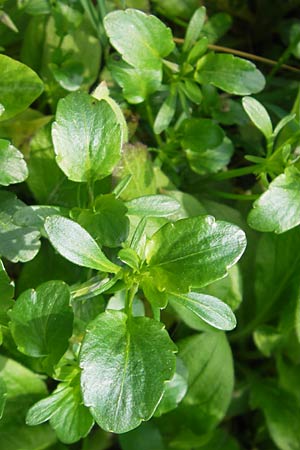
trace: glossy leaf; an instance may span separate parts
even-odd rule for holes
[[[60,100],[57,108],[56,119],[52,127],[52,135],[57,163],[70,180],[80,182],[87,181],[89,182],[101,179],[110,174],[120,158],[121,145],[122,145],[120,125],[114,112],[107,102],[104,100],[99,101],[84,93],[76,92]]]
[[[162,63],[162,59],[170,53],[174,47],[171,31],[155,16],[149,15],[137,10],[128,9],[124,11],[116,11],[112,12],[105,17],[104,26],[111,43],[122,56],[127,63],[139,68],[155,70],[160,68]]]
[[[56,432],[59,440],[67,444],[76,442],[87,435],[93,425],[94,421],[87,408],[83,405],[80,391],[79,380],[75,379],[71,384],[67,383],[61,383],[50,396],[43,399],[30,408],[26,417],[26,423],[29,425],[37,425],[50,420],[50,424]]]
[[[0,120],[6,120],[25,110],[43,91],[43,83],[35,72],[25,65],[5,55],[0,54],[0,71],[1,75],[0,86],[0,95],[1,103],[4,109],[3,113],[0,116]]]
[[[17,199],[15,195],[9,192],[1,191],[0,194],[0,255],[13,262],[17,262],[19,261],[24,262],[29,261],[35,257],[39,250],[40,246],[40,233],[35,227],[24,227],[16,225],[13,219],[15,213],[26,206],[23,202]]]
[[[213,216],[201,216],[180,220],[174,223],[168,223],[155,233],[147,244],[146,253],[148,268],[155,284],[162,290],[173,292],[185,292],[191,287],[201,287],[225,276],[228,269],[238,261],[245,249],[246,239],[243,231],[239,228],[226,222],[219,221],[215,222]]]
[[[242,100],[243,107],[249,117],[254,124],[264,135],[268,140],[272,136],[273,128],[271,120],[267,111],[262,104],[255,99],[251,97],[244,97]]]
[[[85,405],[89,407],[96,421],[103,429],[117,433],[123,433],[135,428],[144,420],[148,420],[152,416],[165,389],[165,381],[170,380],[175,370],[175,346],[170,339],[162,324],[154,320],[143,317],[133,317],[129,319],[125,314],[117,311],[108,311],[96,318],[89,326],[80,352],[80,365],[82,369],[81,386]]]
[[[0,184],[6,186],[12,184],[19,183],[25,180],[28,176],[28,172],[26,164],[23,157],[22,153],[18,150],[6,140],[0,138],[0,164],[1,168],[0,177]]]
[[[76,209],[72,211],[72,217],[89,232],[100,245],[111,247],[119,247],[127,238],[129,230],[129,221],[126,215],[127,209],[124,203],[111,194],[107,194],[98,197],[95,201],[93,210],[86,209],[77,211]]]
[[[153,217],[166,217],[176,213],[180,206],[179,202],[171,197],[164,195],[151,195],[147,196],[138,197],[125,203],[128,210],[128,214],[133,215]]]
[[[261,72],[256,68],[254,64],[246,60],[227,54],[219,54],[209,53],[209,54],[200,59],[197,65],[196,80],[202,84],[211,84],[230,94],[243,95],[247,95],[259,92],[265,87],[265,80]]]
[[[170,381],[166,384],[166,388],[162,398],[155,412],[155,417],[158,417],[176,408],[181,401],[184,397],[187,391],[188,386],[187,382],[188,376],[188,372],[181,359],[177,357],[176,362],[176,371],[174,375]]]
[[[283,174],[280,175],[271,182],[267,191],[262,194],[253,204],[253,208],[250,212],[248,218],[248,222],[251,227],[257,230],[267,232],[283,233],[290,229],[295,227],[300,224],[300,206],[299,202],[300,180],[300,172],[294,167],[288,167]]]
[[[48,235],[50,241],[56,250],[63,256],[70,261],[80,266],[96,269],[100,271],[116,273],[119,269],[119,267],[108,260],[97,244],[87,231],[75,222],[60,216],[51,216],[46,219],[45,224],[45,229]]]
[[[32,289],[24,292],[17,300],[10,314],[11,321],[10,326],[11,331],[18,348],[21,352],[33,357],[46,357],[51,364],[56,363],[66,351],[68,346],[68,341],[72,334],[73,318],[73,313],[70,307],[70,294],[68,286],[64,283],[60,281],[50,281],[39,286],[36,290]]]
[[[146,69],[132,66],[123,61],[117,61],[111,60],[109,63],[109,68],[111,71],[113,77],[122,88],[124,97],[129,103],[136,104],[143,102],[149,97],[149,95],[157,91],[161,84],[162,78],[162,71],[159,69]]]
[[[232,311],[228,305],[217,298],[209,295],[192,292],[185,294],[178,294],[168,293],[167,296],[168,300],[172,302],[177,303],[188,309],[212,326],[221,330],[232,330],[236,325],[236,320]]]

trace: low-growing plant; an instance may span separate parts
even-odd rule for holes
[[[172,450],[300,449],[300,391],[299,260],[300,188],[300,96],[297,67],[285,63],[299,58],[300,22],[287,20],[289,12],[300,11],[296,1],[277,11],[281,26],[278,47],[271,48],[278,62],[231,48],[239,39],[230,31],[234,17],[238,36],[239,24],[253,24],[255,16],[247,1],[203,2],[210,10],[194,1],[108,1],[29,0],[18,2],[3,1],[0,5],[0,163],[0,273],[0,447],[6,450],[75,449]],[[274,65],[267,75],[266,64]]]

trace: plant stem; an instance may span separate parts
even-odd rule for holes
[[[126,298],[125,311],[128,317],[131,317],[132,315],[132,307],[134,298],[136,293],[138,289],[138,283],[133,283],[133,284],[129,290],[127,292]]]
[[[217,174],[212,177],[214,180],[218,180],[219,181],[238,177],[249,174],[253,174],[258,170],[257,166],[253,165],[244,167],[241,168],[228,170]]]
[[[145,103],[146,107],[147,116],[150,124],[153,131],[153,134],[157,143],[158,146],[161,147],[163,143],[161,137],[158,135],[154,133],[154,119],[152,109],[150,104],[147,100]]]

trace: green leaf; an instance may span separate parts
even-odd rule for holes
[[[113,77],[122,89],[124,98],[131,104],[136,104],[141,103],[147,99],[151,94],[157,91],[161,84],[162,78],[162,73],[161,69],[148,69],[131,66],[124,61],[114,61],[113,59],[109,62],[108,66],[112,73]]]
[[[100,101],[105,100],[112,109],[115,114],[117,121],[120,126],[121,130],[121,139],[125,144],[128,140],[128,130],[126,120],[124,116],[123,112],[120,106],[110,95],[109,90],[105,81],[102,81],[96,88],[92,93],[93,97]]]
[[[129,221],[126,215],[127,209],[123,202],[115,198],[114,194],[106,194],[99,197],[95,200],[93,210],[82,210],[76,211],[76,209],[72,211],[72,217],[93,236],[96,241],[101,245],[112,247],[118,247],[126,240],[129,230]]]
[[[60,383],[50,396],[43,399],[31,407],[26,416],[26,423],[29,425],[37,425],[49,420],[52,427],[56,432],[57,436],[62,443],[70,444],[76,442],[87,435],[94,423],[94,421],[87,408],[82,403],[79,381],[79,376],[70,383]]]
[[[210,119],[198,119],[194,118],[185,121],[183,125],[183,133],[181,141],[182,146],[184,149],[188,149],[193,152],[197,152],[198,153],[203,152],[209,149],[213,149],[221,145],[224,138],[224,132],[215,122]]]
[[[176,408],[181,401],[184,397],[187,391],[188,383],[187,385],[188,374],[187,370],[180,358],[176,358],[176,371],[172,379],[166,384],[166,388],[162,398],[155,412],[155,417],[158,417]]]
[[[0,442],[1,444],[3,428],[4,428],[11,422],[15,425],[23,424],[23,420],[28,409],[32,404],[47,394],[46,386],[39,375],[34,373],[30,370],[17,362],[0,354],[0,379],[5,383],[7,391],[5,413],[0,423]]]
[[[73,313],[70,307],[70,292],[68,287],[64,282],[58,281],[50,281],[40,285],[36,290],[33,289],[25,291],[17,300],[12,310],[9,315],[11,319],[10,328],[14,339],[20,351],[30,356],[47,358],[50,364],[55,364],[62,356],[68,348],[69,339],[72,335],[73,323]]]
[[[98,424],[105,430],[117,433],[123,433],[135,428],[144,420],[148,420],[153,414],[165,390],[165,381],[170,380],[175,370],[175,347],[161,323],[145,317],[133,317],[129,318],[123,313],[115,311],[107,311],[96,318],[88,327],[86,335],[82,345],[80,356],[80,365],[82,369],[81,386],[85,405],[90,407],[91,412]]]
[[[1,168],[0,177],[0,184],[5,186],[16,183],[20,183],[26,179],[28,175],[27,167],[23,157],[22,153],[18,150],[6,140],[0,138],[0,164]]]
[[[0,379],[0,419],[2,418],[6,402],[7,392],[6,385],[3,379],[1,377]]]
[[[250,119],[259,130],[263,133],[267,140],[271,137],[273,132],[273,128],[271,120],[269,115],[267,111],[263,105],[255,99],[251,97],[244,97],[242,100],[243,107]]]
[[[231,268],[228,272],[228,276],[209,285],[202,289],[201,293],[210,295],[219,298],[229,306],[234,311],[238,309],[243,299],[243,290],[241,273],[239,269],[239,265],[237,264]]]
[[[153,128],[155,133],[159,134],[168,128],[174,116],[176,110],[177,96],[177,90],[171,86],[170,92],[168,96],[161,106],[159,110],[155,119]]]
[[[258,380],[253,385],[251,391],[251,403],[254,408],[259,408],[263,411],[269,432],[277,447],[282,450],[296,450],[300,445],[300,431],[299,427],[300,415],[300,410],[299,403],[295,397],[286,391],[281,389],[271,380]]]
[[[17,199],[15,195],[9,192],[1,191],[0,194],[0,255],[13,262],[24,262],[29,261],[35,257],[39,250],[40,246],[40,240],[39,242],[40,235],[39,231],[33,227],[22,227],[15,224],[13,218],[15,213],[26,206],[23,202]]]
[[[69,207],[77,205],[78,199],[78,184],[69,180],[57,165],[51,137],[51,127],[48,125],[38,131],[30,143],[30,155],[28,163],[29,175],[26,181],[30,190],[39,204],[52,204]],[[84,186],[80,185],[82,193]]]
[[[157,428],[153,422],[146,423],[142,423],[138,428],[127,433],[123,434],[119,436],[119,440],[122,450],[131,450],[137,448],[140,450],[166,450],[166,449],[163,443],[163,439],[158,428]]]
[[[2,261],[0,259],[0,293],[1,303],[12,299],[14,294],[14,284],[10,279],[6,272],[5,268]]]
[[[253,207],[248,216],[248,222],[251,227],[262,232],[274,232],[279,234],[291,229],[300,224],[300,205],[299,201],[300,183],[300,172],[293,166],[286,168],[284,173],[280,175],[271,182],[267,191],[262,194],[259,199],[254,202]]]
[[[211,84],[228,93],[239,95],[247,95],[259,92],[265,87],[265,80],[261,72],[256,67],[254,64],[246,60],[227,54],[219,54],[209,53],[209,54],[200,59],[197,65],[197,71],[195,75],[197,81],[202,84]]]
[[[203,99],[202,91],[197,83],[191,80],[187,79],[188,80],[185,80],[183,86],[181,83],[181,88],[182,88],[186,96],[193,102],[197,104],[201,104]]]
[[[204,36],[193,46],[188,55],[187,62],[193,65],[196,64],[199,59],[206,53],[208,46],[208,39]]]
[[[149,271],[155,283],[160,290],[166,290],[170,292],[186,292],[191,287],[202,287],[226,275],[228,269],[238,261],[246,247],[246,240],[244,232],[237,226],[221,221],[216,222],[212,216],[200,216],[181,220],[174,223],[168,223],[156,232],[146,246],[146,257]]]
[[[232,18],[229,13],[223,12],[219,12],[210,17],[204,25],[202,29],[201,36],[207,38],[209,44],[213,44],[217,42],[220,38],[224,36],[231,27],[232,23]]]
[[[132,9],[128,9],[124,11],[115,11],[107,14],[104,20],[104,26],[111,43],[122,56],[127,63],[142,69],[147,69],[156,70],[161,68],[162,58],[166,57],[173,50],[174,46],[171,30],[164,25],[159,19],[154,16],[146,14],[140,11]]]
[[[126,188],[122,193],[120,197],[125,200],[130,200],[130,199],[142,196],[156,194],[156,186],[154,170],[146,147],[140,144],[138,145],[126,145],[122,150],[122,158],[114,173],[118,180],[119,179],[131,174],[131,178]]]
[[[209,295],[192,292],[185,294],[168,293],[167,297],[170,302],[178,303],[191,311],[207,323],[216,328],[222,330],[232,330],[236,325],[236,320],[232,311],[228,305],[217,298]]]
[[[183,47],[183,51],[188,51],[195,43],[198,39],[200,35],[206,16],[206,8],[202,6],[195,11],[189,23],[186,33]]]
[[[63,256],[70,261],[80,266],[87,267],[101,271],[114,273],[118,272],[119,267],[108,260],[97,244],[87,231],[75,222],[66,218],[59,216],[51,216],[46,219],[45,224],[45,229],[48,235],[50,241],[56,250]]]
[[[205,150],[196,151],[186,150],[186,155],[191,168],[193,171],[202,175],[212,173],[216,173],[229,164],[234,151],[234,148],[231,140],[226,137],[225,136],[221,144],[214,148],[208,148]]]
[[[188,382],[189,387],[186,395],[179,406],[178,412],[182,414],[197,434],[206,433],[217,425],[221,421],[225,414],[229,405],[232,396],[234,381],[233,364],[231,350],[224,333],[218,332],[207,332],[189,337],[179,342],[179,356],[183,361],[189,373]]]
[[[178,201],[171,197],[166,195],[149,195],[136,198],[126,202],[126,206],[128,210],[128,215],[134,215],[152,217],[166,217],[175,214],[180,207],[180,205]]]
[[[1,75],[0,86],[0,95],[1,103],[4,108],[4,112],[0,116],[0,121],[6,120],[25,110],[43,91],[43,83],[34,71],[25,65],[5,55],[0,55],[0,71]]]
[[[57,163],[70,180],[79,182],[86,181],[90,182],[101,179],[111,174],[114,167],[120,158],[120,154],[122,142],[120,125],[114,112],[107,102],[104,100],[99,101],[85,93],[75,92],[60,100],[58,104],[56,115],[56,120],[52,127],[52,135]]]

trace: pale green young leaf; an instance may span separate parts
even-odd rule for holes
[[[217,298],[209,295],[195,292],[190,292],[185,294],[173,293],[168,293],[167,296],[168,300],[172,303],[178,303],[185,308],[190,310],[203,320],[215,328],[228,331],[236,327],[236,319],[231,309],[228,305]]]
[[[127,186],[123,191],[120,197],[125,200],[129,200],[140,196],[156,194],[156,184],[154,170],[146,147],[140,144],[136,145],[125,145],[122,151],[122,157],[114,172],[114,174],[117,180],[126,176],[131,175],[131,178]]]
[[[0,116],[0,121],[6,120],[25,110],[43,91],[43,83],[35,72],[25,65],[5,55],[0,54],[0,71],[1,75],[0,84],[0,94],[1,104],[4,109],[3,113]]]
[[[248,216],[248,222],[251,227],[259,231],[266,232],[274,232],[279,234],[291,229],[300,224],[300,204],[299,200],[300,184],[300,171],[292,166],[285,169],[284,173],[280,175],[271,182],[267,191],[262,194],[259,199],[254,202],[253,207]]]
[[[265,87],[265,81],[264,77],[254,64],[244,59],[227,54],[220,54],[210,53],[199,60],[197,66],[197,71],[195,75],[196,80],[201,84],[211,84],[222,90],[231,94],[242,95],[247,95],[259,92]]]
[[[107,101],[103,100],[99,101],[85,93],[75,92],[60,100],[58,104],[56,115],[56,120],[52,127],[52,135],[56,159],[59,166],[70,180],[80,182],[90,182],[101,179],[111,174],[120,157],[121,148],[122,142],[120,125],[115,113]]]
[[[51,216],[46,219],[45,224],[45,229],[50,241],[56,250],[63,256],[70,261],[80,266],[87,267],[101,271],[114,273],[118,272],[119,267],[110,261],[109,261],[95,241],[85,229],[75,222],[61,216]]]
[[[177,93],[176,89],[171,87],[170,93],[161,106],[158,112],[154,122],[154,131],[157,135],[161,133],[168,128],[174,116],[176,109],[177,97]]]
[[[242,100],[243,107],[250,119],[253,123],[264,135],[267,140],[271,138],[273,132],[273,128],[271,120],[269,114],[265,108],[260,102],[255,99],[251,97],[244,97]]]
[[[47,358],[50,364],[54,364],[60,359],[67,349],[68,345],[68,341],[72,333],[73,323],[73,314],[70,304],[70,292],[68,287],[63,281],[50,281],[40,285],[36,290],[32,289],[23,292],[17,300],[9,315],[11,319],[10,328],[14,339],[20,351],[30,356]]]
[[[147,269],[151,274],[156,285],[161,290],[166,290],[170,292],[186,292],[191,287],[202,287],[218,279],[222,278],[227,274],[227,270],[237,262],[245,250],[246,240],[244,232],[237,226],[221,221],[215,221],[212,216],[200,216],[181,220],[174,223],[168,223],[158,230],[147,243],[146,250]]]
[[[115,11],[108,14],[104,20],[104,26],[111,43],[122,56],[125,61],[132,66],[144,69],[156,70],[161,68],[162,58],[166,57],[173,50],[174,46],[171,30],[164,25],[157,17],[132,9],[128,9],[124,11]]]
[[[206,16],[206,8],[202,6],[195,11],[189,23],[186,33],[183,48],[184,51],[188,51],[195,43],[198,39],[200,35]]]
[[[175,357],[174,353],[176,348],[162,324],[152,319],[144,317],[134,317],[128,318],[124,313],[116,311],[108,311],[100,315],[89,325],[80,353],[80,365],[82,369],[81,386],[85,405],[89,407],[97,423],[105,430],[117,433],[123,433],[135,428],[144,420],[148,420],[153,414],[165,390],[165,382],[171,379],[175,370]]]
[[[9,143],[9,141],[0,138],[0,165],[1,169],[0,174],[0,184],[6,186],[12,184],[19,183],[25,180],[28,175],[28,171],[26,163],[22,154],[19,150]]]
[[[161,84],[162,78],[162,73],[161,69],[146,69],[132,66],[123,61],[115,61],[112,59],[109,63],[109,68],[112,72],[112,76],[121,87],[123,91],[124,98],[131,104],[136,104],[141,103],[147,99],[149,95],[157,91]]]
[[[189,63],[193,65],[196,64],[199,59],[206,53],[208,46],[208,41],[207,37],[204,36],[198,41],[196,43],[189,52],[187,60],[188,62]]]
[[[179,202],[175,199],[169,196],[165,195],[149,195],[135,198],[125,203],[128,210],[128,215],[133,215],[153,217],[166,217],[175,214],[180,207]]]
[[[121,130],[121,139],[123,143],[128,142],[128,130],[126,120],[124,116],[123,112],[120,106],[110,95],[109,90],[105,81],[102,81],[96,88],[92,93],[92,96],[98,100],[105,100],[112,109],[116,116],[117,121],[120,126]]]

